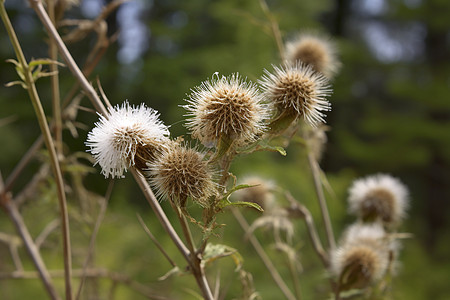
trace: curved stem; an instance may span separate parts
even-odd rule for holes
[[[0,192],[0,203],[2,207],[6,210],[23,241],[24,244],[35,266],[47,292],[52,300],[59,300],[60,298],[57,294],[50,275],[36,245],[33,240],[21,215],[17,208],[15,203],[8,193]],[[3,189],[3,181],[0,173],[0,190]]]
[[[46,12],[41,0],[30,0],[30,5],[35,11],[41,21],[46,28],[48,33],[54,40],[58,48],[60,53],[70,70],[80,83],[86,94],[93,104],[97,111],[105,115],[107,114],[107,111],[91,84],[89,83],[84,75],[74,60],[61,38]]]
[[[311,214],[307,208],[301,204],[296,201],[290,193],[286,193],[285,195],[291,206],[288,209],[291,216],[296,217],[300,217],[304,219],[310,239],[312,243],[314,249],[317,254],[326,268],[328,268],[329,264],[329,260],[327,252],[324,249],[321,242],[317,232],[315,224]]]
[[[313,177],[315,189],[318,199],[321,211],[322,219],[325,226],[326,233],[328,244],[331,250],[336,248],[336,244],[332,227],[329,213],[326,202],[320,177],[320,171],[319,166],[313,154],[308,151],[308,161]]]
[[[286,284],[277,270],[259,242],[253,234],[248,235],[249,240],[266,267],[271,275],[273,279],[280,289],[284,295],[288,300],[294,300],[296,299]],[[249,232],[250,227],[249,225],[239,210],[235,208],[231,208],[232,213],[238,222],[245,232]]]
[[[43,108],[34,82],[33,76],[23,53],[21,47],[2,2],[0,6],[2,19],[7,29],[9,36],[14,48],[18,61],[22,68],[24,75],[28,93],[34,108],[44,140],[47,149],[49,154],[50,162],[55,179],[60,210],[62,230],[64,259],[65,279],[66,299],[72,299],[71,276],[71,269],[72,265],[70,239],[69,222],[66,199],[64,189],[64,184],[60,167],[57,155],[53,141]]]

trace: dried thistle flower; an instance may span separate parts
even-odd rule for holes
[[[242,146],[255,140],[263,132],[265,128],[263,120],[269,117],[268,107],[262,103],[262,97],[255,85],[244,80],[237,73],[227,77],[223,76],[214,78],[204,82],[193,90],[187,101],[188,105],[183,106],[188,112],[187,116],[193,116],[186,125],[192,132],[192,136],[200,140],[205,146],[210,147],[216,146],[223,139],[232,143],[236,146]]]
[[[383,174],[379,174],[356,180],[349,189],[349,196],[348,200],[350,213],[357,215],[362,220],[366,222],[380,221],[387,225],[396,225],[404,218],[408,204],[408,191],[405,185],[399,180],[389,175]]]
[[[188,197],[203,207],[207,207],[209,204],[208,198],[216,194],[216,185],[212,178],[212,172],[207,163],[203,158],[203,154],[193,149],[182,146],[177,143],[172,143],[156,160],[148,164],[149,169],[147,173],[151,185],[155,187],[157,194],[167,198],[184,208]]]
[[[293,64],[300,62],[309,65],[317,72],[321,73],[328,78],[332,78],[336,73],[340,66],[336,56],[336,46],[330,39],[313,33],[302,33],[286,43],[286,56],[289,63]]]
[[[271,126],[272,130],[279,123],[283,123],[286,128],[294,121],[302,117],[310,124],[314,126],[321,122],[325,122],[324,118],[325,116],[324,111],[329,111],[331,106],[326,97],[331,94],[331,90],[328,84],[328,81],[322,74],[314,72],[311,67],[300,63],[292,65],[286,64],[280,67],[274,66],[274,73],[265,70],[265,74],[259,82],[262,86],[264,94],[268,100],[277,110],[277,115]]]
[[[169,132],[167,127],[159,119],[159,114],[154,110],[147,107],[143,104],[137,107],[129,105],[127,100],[120,106],[118,105],[113,108],[109,108],[107,116],[100,116],[99,122],[95,122],[95,126],[89,133],[85,144],[90,148],[89,150],[95,159],[95,164],[99,164],[105,177],[123,177],[123,174],[129,167],[134,166],[141,170],[146,166],[146,162],[153,159],[158,152],[167,144]]]
[[[381,279],[386,272],[389,264],[389,259],[390,247],[383,229],[380,225],[365,226],[357,224],[349,228],[344,236],[340,246],[331,253],[330,269],[332,274],[338,278],[338,286],[340,291],[344,290],[365,288],[372,283]]]

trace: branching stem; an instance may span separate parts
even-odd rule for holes
[[[7,30],[15,51],[19,63],[23,71],[25,80],[25,84],[36,114],[46,147],[49,154],[50,162],[55,179],[60,210],[61,224],[63,240],[65,278],[66,300],[72,300],[71,275],[71,264],[72,266],[70,239],[69,222],[67,206],[64,188],[64,184],[61,170],[59,164],[58,158],[50,131],[46,118],[34,81],[33,76],[24,55],[17,37],[5,9],[3,1],[1,2],[0,7],[1,16]]]

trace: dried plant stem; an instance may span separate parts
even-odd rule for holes
[[[81,71],[68,50],[51,21],[42,4],[42,0],[30,0],[31,7],[36,11],[36,13],[46,28],[48,33],[55,41],[58,47],[60,53],[63,58],[75,77],[77,78],[86,94],[98,112],[107,115],[107,111],[99,97],[95,91]],[[190,256],[190,252],[183,243],[171,224],[144,178],[132,167],[132,174],[143,192],[146,199],[152,208],[161,224],[188,263],[191,262]],[[203,294],[206,299],[212,299],[212,294],[203,272],[200,274],[194,275]]]
[[[292,278],[295,294],[297,299],[300,300],[302,299],[302,295],[300,287],[300,282],[298,274],[298,270],[296,268],[295,264],[295,260],[289,255],[287,255],[289,270]]]
[[[116,283],[120,283],[139,293],[149,299],[162,300],[169,300],[170,298],[158,295],[157,292],[151,289],[145,285],[138,282],[134,281],[126,275],[121,273],[110,271],[106,269],[96,268],[90,268],[86,270],[73,269],[73,277],[80,277],[84,276],[90,278],[105,278],[110,280]],[[0,280],[15,279],[13,280],[24,279],[35,279],[39,277],[39,275],[37,272],[29,271],[23,271],[17,272],[0,272]],[[50,270],[49,273],[53,278],[64,277],[64,272],[60,270]]]
[[[282,278],[270,259],[265,252],[263,248],[257,239],[253,234],[249,234],[248,237],[249,240],[271,275],[273,279],[280,289],[284,295],[288,300],[294,300],[296,299]],[[244,217],[239,210],[235,208],[231,208],[232,213],[242,228],[246,233],[249,232],[250,227]]]
[[[17,180],[24,169],[28,164],[31,160],[37,151],[42,147],[44,140],[41,134],[36,140],[25,154],[24,154],[19,162],[8,177],[5,182],[4,191],[7,192],[11,190],[16,180]]]
[[[54,287],[52,280],[44,262],[40,254],[38,249],[33,240],[22,217],[9,193],[0,192],[0,204],[6,211],[10,217],[24,244],[38,272],[40,278],[43,283],[45,288],[49,295],[52,300],[59,300],[60,298],[57,293]],[[3,180],[0,173],[0,190],[3,190]],[[2,2],[0,6],[4,6]]]
[[[137,216],[137,217],[140,223],[144,230],[160,251],[168,261],[171,265],[173,268],[177,267],[176,263],[173,261],[163,247],[152,233],[148,227],[146,225],[142,218],[138,213]]]
[[[111,180],[108,186],[105,196],[102,200],[103,200],[100,205],[100,211],[98,214],[97,218],[91,237],[88,251],[82,270],[83,272],[80,279],[80,283],[77,291],[75,299],[80,299],[82,289],[86,278],[85,273],[91,261],[94,251],[96,238],[101,224],[104,218],[106,211],[107,206],[111,195],[114,184],[114,180]]]
[[[57,188],[57,193],[59,202],[63,242],[65,281],[66,299],[72,299],[71,278],[71,256],[70,237],[68,213],[63,181],[62,174],[48,124],[47,125],[46,117],[41,104],[32,74],[21,48],[18,40],[8,16],[4,7],[3,1],[0,5],[1,16],[7,30],[15,51],[19,63],[24,71],[25,83],[36,114],[43,137],[49,154],[52,171],[54,175]]]
[[[41,21],[46,28],[48,33],[51,38],[53,38],[58,48],[60,53],[70,70],[80,83],[87,96],[91,101],[97,111],[105,115],[107,114],[107,111],[91,84],[89,83],[76,63],[62,40],[55,27],[51,21],[42,4],[42,0],[30,0],[30,5],[35,11]]]
[[[174,243],[185,259],[189,264],[193,270],[193,274],[202,293],[205,299],[213,299],[212,293],[202,268],[198,268],[193,262],[193,258],[198,259],[194,252],[191,256],[191,251],[186,247],[172,226],[166,215],[159,204],[159,203],[148,185],[146,181],[141,174],[132,167],[132,173],[136,181],[140,187],[143,192],[146,199],[152,208],[161,224],[165,230],[169,235]]]
[[[317,161],[312,153],[308,151],[308,161],[313,178],[315,189],[318,199],[321,211],[322,219],[325,227],[328,244],[330,249],[336,249],[336,244],[331,222],[329,213],[326,202],[320,177],[320,169]]]
[[[319,257],[326,268],[328,268],[329,264],[329,260],[327,252],[324,249],[317,233],[316,227],[313,219],[311,214],[307,208],[296,201],[290,193],[286,193],[285,195],[287,199],[291,205],[288,209],[291,216],[296,217],[300,217],[304,219],[311,242],[316,253]]]
[[[53,113],[54,125],[54,133],[55,145],[56,151],[59,157],[62,157],[62,120],[61,113],[59,81],[59,76],[51,76],[52,100]],[[49,55],[51,60],[57,61],[58,57],[58,50],[56,45],[53,39],[49,39]],[[47,7],[50,18],[53,24],[56,24],[55,15],[55,0],[48,0],[47,3]],[[50,72],[57,74],[58,70],[58,64],[50,64]]]
[[[268,6],[265,0],[259,0],[260,4],[261,7],[263,11],[270,23],[270,26],[272,33],[277,45],[281,60],[281,61],[285,61],[285,54],[284,45],[282,39],[281,34],[278,23],[275,19]]]

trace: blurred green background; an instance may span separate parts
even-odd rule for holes
[[[398,276],[393,280],[392,299],[449,299],[450,295],[450,126],[450,2],[443,0],[320,0],[312,1],[272,0],[267,2],[279,25],[285,41],[303,31],[316,31],[328,34],[335,40],[342,65],[341,71],[333,81],[332,110],[327,116],[328,146],[321,164],[335,193],[326,193],[336,236],[353,220],[346,212],[347,188],[355,178],[381,172],[399,177],[410,188],[411,200],[408,219],[400,230],[415,236],[403,242]],[[268,22],[257,0],[184,1],[166,0],[143,1],[134,0],[123,5],[107,18],[109,35],[119,32],[118,41],[110,46],[90,79],[99,78],[111,104],[121,103],[126,99],[135,104],[143,102],[159,111],[164,122],[170,126],[172,137],[187,135],[181,106],[190,90],[215,72],[226,75],[236,72],[254,81],[279,61],[275,40],[261,23]],[[158,239],[181,264],[174,248],[158,224],[135,183],[128,177],[116,181],[105,219],[99,233],[95,258],[95,265],[124,273],[156,290],[174,288],[173,297],[189,299],[185,284],[195,290],[195,283],[187,276],[161,282],[156,280],[171,268],[145,234],[134,215],[140,213]],[[17,79],[13,66],[4,61],[15,56],[3,26],[0,32],[0,139],[0,171],[5,178],[38,136],[39,130],[27,93],[19,87],[5,88],[4,84]],[[231,169],[235,175],[257,174],[272,179],[309,207],[319,224],[319,211],[303,151],[292,145],[286,157],[271,153],[258,153],[235,161]],[[255,288],[266,299],[280,299],[279,292],[252,249],[245,241],[242,231],[228,214],[222,214],[219,221],[227,224],[213,241],[237,248],[245,259],[244,268],[254,275]],[[22,1],[5,1],[27,59],[47,57],[47,37],[32,10]],[[295,222],[297,245],[303,270],[301,281],[305,299],[316,299],[328,291],[325,272],[312,252],[302,222]],[[53,182],[49,179],[39,185],[38,192],[22,206],[23,214],[35,237],[57,214]],[[74,191],[69,191],[74,249],[74,266],[78,268],[82,265],[93,221],[98,209],[96,205],[90,215],[79,212],[79,199]],[[0,299],[46,298],[39,280],[25,280],[0,280]],[[85,150],[84,140],[97,118],[94,114],[81,111],[77,117],[79,136],[64,132],[65,153],[69,158]],[[224,289],[228,290],[227,299],[238,296],[240,288],[231,258],[219,262]],[[67,18],[94,18],[108,1],[86,0],[66,13]],[[48,266],[58,269],[62,266],[59,238],[56,230],[42,247]],[[70,44],[69,48],[79,64],[83,64],[90,48],[95,44],[96,34],[91,34],[82,42]],[[91,191],[104,195],[108,184],[97,168],[83,179],[83,184]],[[14,186],[13,193],[18,193],[32,178],[46,156],[42,150]],[[51,118],[51,94],[49,79],[41,79],[37,84],[47,115]],[[7,245],[0,243],[0,273],[14,270]],[[60,71],[62,96],[66,95],[74,81],[67,68]],[[88,284],[86,295],[96,287],[102,300],[110,284],[107,279]],[[267,250],[283,274],[289,275],[285,263],[278,253],[268,245]],[[140,295],[120,286],[115,299],[140,299]],[[0,232],[16,234],[5,213],[0,215]],[[21,256],[27,270],[34,270],[22,248]],[[66,181],[75,184],[78,172],[71,172]],[[243,210],[250,222],[258,216],[255,212]],[[269,245],[273,240],[258,231],[258,236]],[[82,99],[81,105],[91,107],[87,99]],[[170,215],[168,203],[162,202],[163,206]],[[83,164],[89,166],[90,162],[82,157]]]

